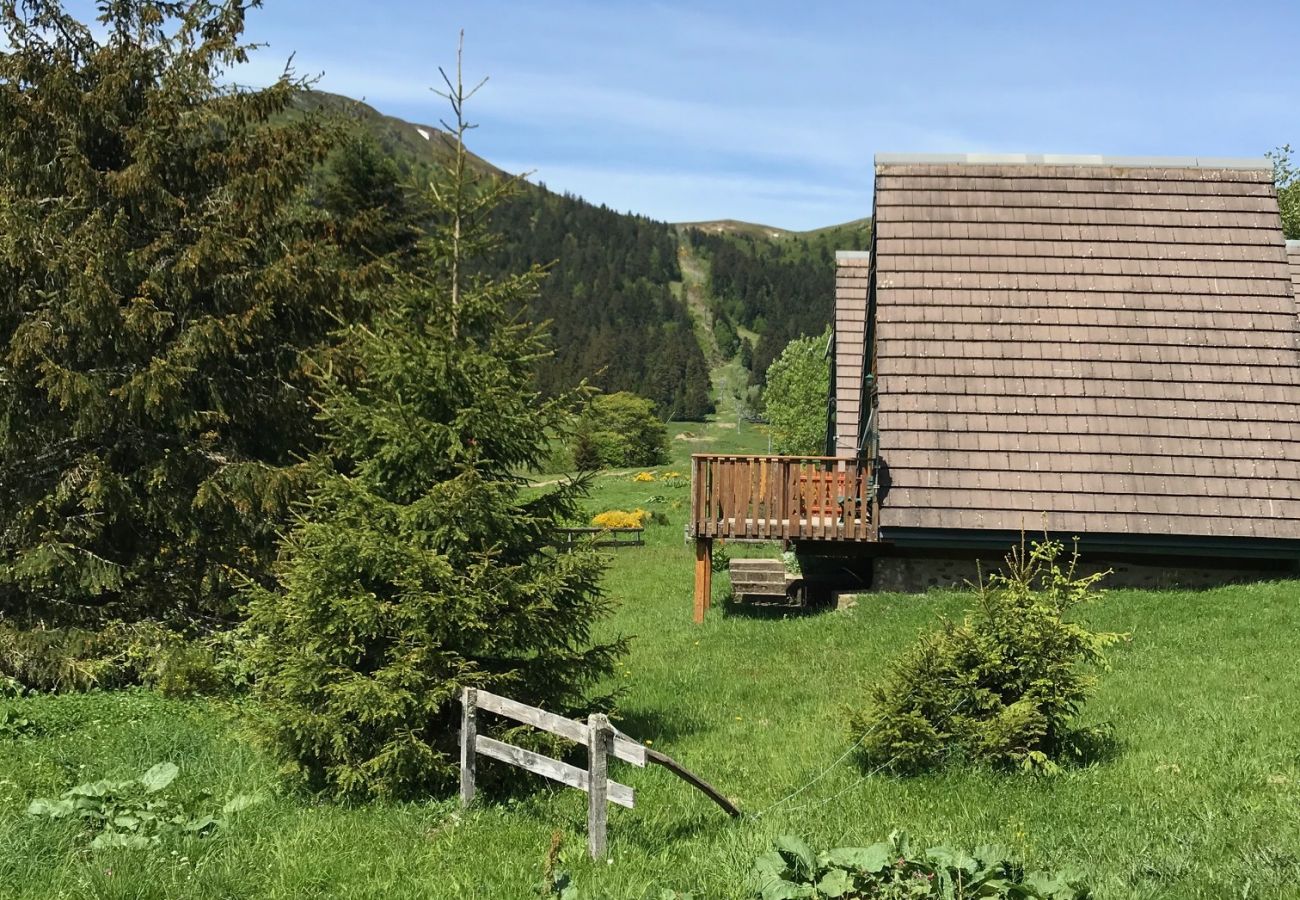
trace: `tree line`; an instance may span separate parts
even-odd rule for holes
[[[554,354],[538,364],[538,386],[549,395],[571,388],[584,379],[605,392],[631,391],[651,399],[662,418],[696,420],[713,411],[708,366],[683,303],[673,293],[669,283],[680,280],[675,237],[669,226],[642,216],[621,214],[574,197],[531,188],[504,202],[493,214],[493,223],[504,243],[489,261],[496,271],[504,272],[555,261],[530,308],[533,320],[549,322]]]

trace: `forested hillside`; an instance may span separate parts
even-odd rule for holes
[[[763,383],[768,367],[790,341],[800,336],[820,334],[830,322],[834,304],[835,250],[867,249],[870,239],[870,221],[864,220],[817,231],[769,237],[754,229],[720,229],[686,228],[685,235],[693,248],[709,259],[710,291],[716,302],[715,327],[721,347],[733,342],[737,326],[759,334],[749,367],[755,382]]]
[[[653,400],[660,415],[669,419],[698,419],[712,411],[708,365],[694,336],[686,307],[672,294],[671,283],[679,280],[675,233],[669,225],[640,216],[621,213],[529,183],[494,213],[493,223],[504,244],[489,262],[490,274],[520,271],[534,263],[553,266],[528,314],[533,321],[548,322],[554,354],[538,363],[538,386],[551,395],[585,380],[606,392],[631,391]],[[398,178],[413,185],[426,180],[431,167],[447,158],[445,136],[434,126],[413,124],[382,114],[363,103],[315,91],[306,96],[303,106],[328,108],[350,118],[396,166]],[[472,156],[471,164],[483,170],[501,172],[486,161]]]
[[[533,263],[556,262],[532,311],[536,320],[550,320],[555,354],[540,366],[539,385],[546,392],[558,391],[585,378],[607,392],[628,390],[654,400],[662,416],[678,419],[698,419],[711,410],[708,365],[694,335],[686,307],[672,294],[670,283],[679,279],[675,237],[669,226],[640,216],[620,214],[572,197],[539,189],[522,192],[498,210],[494,221],[507,241],[498,256],[502,271],[517,271]]]

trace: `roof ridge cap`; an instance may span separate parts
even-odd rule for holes
[[[1125,156],[1111,156],[1096,154],[966,153],[877,153],[874,158],[875,165],[911,164],[1028,165],[1060,165],[1144,168],[1184,168],[1272,170],[1272,161],[1266,157],[1240,158],[1229,157]]]

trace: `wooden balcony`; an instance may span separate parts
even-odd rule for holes
[[[692,534],[697,538],[759,541],[764,540],[875,541],[871,469],[855,459],[803,456],[737,456],[704,454],[692,456]]]
[[[851,458],[799,456],[749,456],[700,454],[692,456],[692,505],[690,529],[696,543],[694,621],[702,623],[710,603],[712,587],[712,547],[714,539],[741,541],[772,541],[776,540],[868,542],[877,540],[875,486],[871,467]]]

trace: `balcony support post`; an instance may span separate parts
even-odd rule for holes
[[[696,554],[694,588],[694,622],[698,624],[702,623],[711,604],[713,560],[713,539],[708,537],[701,537],[697,535],[695,539]]]

